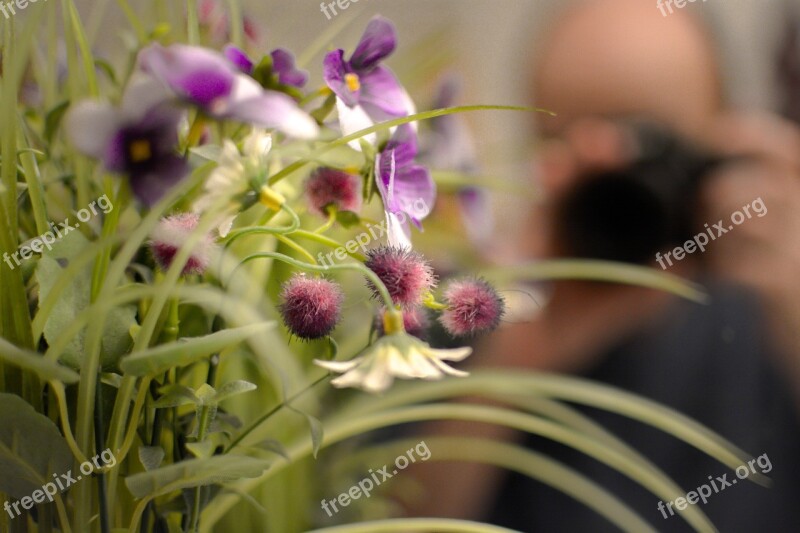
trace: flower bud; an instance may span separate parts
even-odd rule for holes
[[[175,256],[197,226],[199,221],[199,216],[194,213],[185,213],[163,218],[158,224],[151,235],[151,239],[148,244],[151,250],[154,259],[160,268],[165,271],[169,269]],[[197,274],[203,274],[210,263],[212,250],[215,246],[214,238],[208,233],[195,245],[182,271],[182,275]]]
[[[329,335],[339,321],[344,296],[338,284],[322,278],[310,278],[303,274],[296,274],[283,285],[281,296],[283,303],[278,307],[284,322],[291,333],[300,338],[309,340],[321,338]]]
[[[444,292],[444,301],[448,307],[438,319],[449,334],[456,337],[472,336],[492,331],[497,328],[505,310],[505,303],[493,286],[483,279],[469,278],[450,282]]]
[[[362,207],[361,184],[361,177],[339,170],[326,167],[321,167],[314,171],[306,182],[306,192],[311,211],[315,212],[323,216],[327,216],[326,207],[332,204],[338,211],[345,211],[358,212]]]
[[[435,278],[432,268],[427,260],[420,254],[410,249],[396,247],[385,246],[368,251],[365,265],[374,272],[385,285],[394,303],[407,308],[418,306],[422,301],[425,294],[435,286]],[[374,284],[368,280],[367,285],[372,290],[375,297],[379,299],[380,295]]]

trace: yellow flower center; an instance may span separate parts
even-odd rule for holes
[[[260,189],[260,202],[268,208],[274,211],[279,211],[286,201],[285,197],[276,191],[265,185]]]
[[[148,160],[152,157],[152,152],[150,142],[147,140],[137,140],[130,144],[129,150],[131,159],[135,163],[137,163]]]
[[[361,86],[359,78],[357,74],[353,73],[347,73],[344,78],[348,88],[351,92],[355,92],[359,90]]]
[[[387,310],[383,316],[384,334],[389,335],[405,332],[403,314],[401,311],[393,310]]]

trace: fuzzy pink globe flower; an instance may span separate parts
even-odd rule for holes
[[[420,305],[426,293],[434,287],[436,282],[432,267],[422,255],[410,249],[386,246],[368,251],[365,265],[376,274],[386,287],[394,303],[402,306],[407,309]],[[367,285],[372,290],[374,298],[379,298],[380,294],[374,284],[368,280]]]
[[[325,167],[320,167],[313,172],[306,183],[306,192],[311,211],[327,217],[326,206],[333,205],[339,211],[357,212],[361,209],[362,203],[361,191],[362,187],[360,177],[341,170]]]
[[[444,293],[444,300],[448,307],[438,319],[449,334],[455,337],[472,336],[489,332],[497,328],[505,310],[505,303],[493,286],[483,279],[469,278],[450,282]]]
[[[430,326],[430,320],[427,313],[423,307],[415,307],[402,311],[404,329],[406,333],[422,340],[426,340],[428,329]],[[385,308],[381,308],[376,316],[375,326],[377,331],[381,336],[385,335],[384,328],[383,316],[385,312]]]
[[[311,278],[303,274],[296,274],[283,285],[281,296],[283,303],[278,307],[284,322],[291,333],[300,338],[308,340],[321,338],[329,335],[340,320],[341,310],[344,296],[338,284],[322,278]]]
[[[164,271],[168,270],[177,253],[198,225],[199,215],[192,213],[184,213],[163,218],[152,232],[151,239],[148,243],[154,259],[160,268]],[[207,234],[195,245],[182,271],[182,275],[197,274],[203,274],[209,265],[215,244],[213,235]]]

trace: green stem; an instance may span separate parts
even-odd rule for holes
[[[331,374],[325,374],[297,393],[279,404],[252,423],[234,439],[226,449],[225,453],[229,452],[238,445],[250,434],[262,424],[282,409],[290,404],[320,383],[331,378]]]
[[[329,272],[350,270],[359,272],[366,277],[373,283],[382,299],[387,309],[394,309],[394,304],[390,295],[385,285],[374,272],[361,263],[349,263],[334,265],[327,265],[321,266],[303,262],[277,252],[261,252],[244,257],[239,266],[254,259],[265,258],[273,259],[281,261],[303,270],[319,272]]]
[[[187,0],[187,33],[188,43],[191,45],[198,45],[200,41],[199,30],[199,25],[197,5],[197,0]]]
[[[516,531],[502,527],[461,520],[437,518],[407,518],[405,519],[394,519],[366,522],[331,527],[313,530],[308,533],[386,533],[427,532],[435,531],[439,533],[519,533]]]
[[[198,486],[194,488],[194,497],[187,532],[196,533],[198,532],[200,514],[201,500],[203,487]],[[200,415],[198,427],[198,433],[197,442],[204,442],[210,421],[210,409],[208,405],[203,405],[200,410]]]

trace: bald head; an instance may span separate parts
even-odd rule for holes
[[[558,19],[540,48],[533,86],[536,105],[556,111],[560,116],[548,126],[559,126],[585,115],[642,115],[661,121],[687,134],[698,133],[721,104],[718,68],[710,39],[697,19],[697,3],[689,3],[682,9],[674,8],[674,13],[664,17],[654,1],[632,0],[581,0]]]

